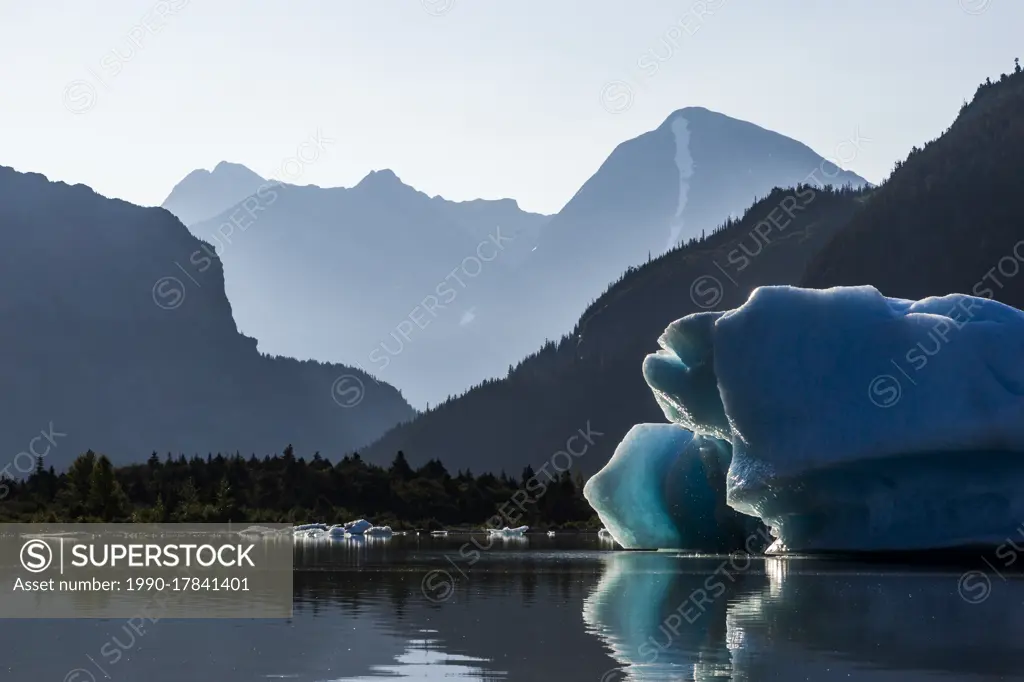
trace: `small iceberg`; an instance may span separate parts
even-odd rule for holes
[[[501,529],[488,529],[488,533],[491,535],[495,535],[508,537],[521,536],[525,534],[529,530],[529,526],[524,525],[516,528],[505,527]]]
[[[369,530],[375,527],[369,522],[363,519],[360,519],[343,524],[337,524],[327,528],[327,532],[333,537],[356,536],[362,536]]]
[[[554,537],[555,535],[555,531],[551,530],[547,531],[547,536],[550,537]]]
[[[390,526],[372,526],[365,531],[364,535],[376,537],[389,537],[393,535],[393,532]]]
[[[238,535],[256,535],[261,536],[278,534],[278,530],[276,529],[264,526],[254,525],[238,531]]]
[[[327,524],[321,523],[311,523],[295,526],[291,530],[295,533],[302,533],[307,531],[319,529],[320,530],[327,530],[328,528]]]
[[[344,529],[347,534],[354,535],[361,535],[367,533],[365,532],[374,527],[371,523],[363,519],[352,521],[344,525]]]
[[[433,536],[446,536],[448,535],[448,531],[446,530],[436,530],[429,533]]]

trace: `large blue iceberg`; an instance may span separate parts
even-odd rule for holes
[[[735,541],[737,529],[752,529],[744,520],[764,522],[776,539],[769,551],[867,551],[935,549],[998,544],[1015,533],[1024,517],[1024,312],[988,299],[956,295],[914,301],[886,298],[871,286],[812,290],[789,287],[761,287],[735,311],[693,314],[672,323],[658,341],[662,350],[645,358],[643,373],[670,424],[638,424],[626,437],[607,466],[587,483],[584,494],[618,542],[628,548],[718,549]]]

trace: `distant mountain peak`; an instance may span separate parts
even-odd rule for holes
[[[161,205],[188,226],[214,216],[257,191],[267,180],[244,165],[221,160],[212,171],[202,169],[193,170],[176,185]]]
[[[356,186],[357,188],[362,187],[371,187],[406,186],[396,174],[390,169],[385,168],[381,170],[371,170]]]
[[[213,168],[212,175],[229,173],[248,176],[251,178],[256,178],[262,181],[266,180],[263,177],[253,171],[245,165],[227,161],[221,161]]]
[[[668,117],[671,118],[677,115],[710,115],[728,117],[727,115],[709,109],[701,106],[689,106],[677,110]]]
[[[724,125],[730,124],[751,127],[771,133],[775,132],[766,129],[754,123],[699,106],[688,106],[674,111],[668,115],[659,127],[659,129],[669,128],[677,119],[684,118],[691,122]]]
[[[672,122],[682,117],[690,119],[711,119],[716,118],[726,120],[739,120],[724,114],[699,106],[688,106],[674,111],[667,116],[660,127],[670,126]]]

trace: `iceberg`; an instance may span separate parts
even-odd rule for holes
[[[742,546],[744,535],[750,532],[753,520],[725,506],[726,472],[729,466],[730,451],[720,440],[698,436],[676,424],[642,424],[633,427],[617,448],[608,464],[585,484],[584,495],[597,512],[611,537],[626,549],[680,548],[727,551],[736,546]]]
[[[494,536],[522,536],[529,530],[529,526],[524,525],[516,528],[505,527],[501,529],[496,529],[492,528],[488,529],[488,534]]]
[[[886,297],[870,286],[812,290],[780,286],[757,288],[742,306],[732,311],[698,313],[673,322],[659,339],[660,351],[644,359],[643,374],[669,423],[638,425],[627,434],[607,466],[587,483],[584,494],[618,542],[625,547],[706,549],[709,544],[735,541],[736,517],[722,512],[721,505],[770,526],[777,552],[922,550],[998,544],[1016,532],[1024,510],[1024,432],[1024,312],[992,300],[957,294],[914,301]]]
[[[333,536],[361,536],[374,526],[371,523],[363,519],[359,519],[343,524],[336,524],[326,529],[329,534]]]
[[[245,536],[250,535],[263,536],[278,535],[281,531],[277,529],[265,526],[257,525],[253,525],[236,532],[240,535]],[[285,531],[295,532],[292,529],[287,529],[286,527]]]
[[[363,519],[359,519],[342,524],[328,525],[324,523],[312,523],[295,526],[291,529],[296,538],[358,538],[366,536],[390,538],[394,533],[390,526],[375,526]],[[241,532],[254,533],[262,527],[254,526]]]
[[[321,523],[311,523],[294,526],[292,529],[293,532],[298,533],[304,532],[312,530],[327,530],[328,528],[327,524]]]

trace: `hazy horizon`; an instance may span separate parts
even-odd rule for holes
[[[845,167],[878,184],[909,149],[939,135],[981,81],[1013,68],[1013,27],[1024,21],[1024,6],[998,0],[910,1],[897,6],[870,0],[852,9],[806,6],[794,0],[759,6],[739,0],[676,3],[658,0],[624,10],[607,0],[544,5],[536,1],[501,7],[451,0],[423,0],[398,8],[340,3],[317,9],[253,2],[242,11],[224,2],[199,4],[185,0],[110,0],[101,14],[79,5],[10,5],[0,32],[0,55],[17,66],[5,81],[6,106],[0,113],[1,164],[92,187],[103,194],[143,205],[158,205],[176,183],[191,171],[231,160],[269,177],[317,131],[337,142],[290,182],[351,187],[372,170],[390,168],[410,186],[449,199],[514,198],[524,210],[554,214],[565,204],[617,144],[658,126],[673,111],[689,106],[705,107],[797,139],[827,158],[859,132],[873,143]]]

